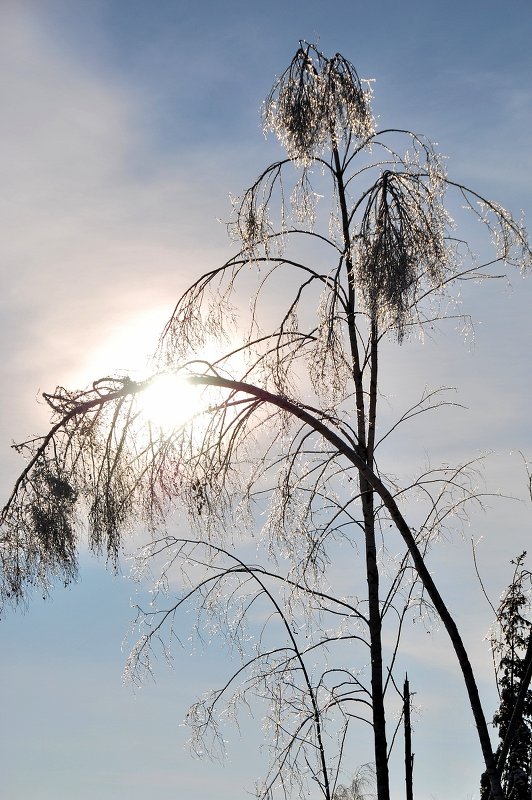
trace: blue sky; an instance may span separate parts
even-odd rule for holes
[[[408,127],[437,141],[449,160],[449,173],[532,219],[530,196],[532,100],[531,9],[530,2],[382,2],[372,5],[342,0],[329,7],[322,2],[141,2],[137,0],[4,0],[0,9],[0,92],[4,118],[1,135],[1,357],[0,484],[5,496],[20,464],[8,444],[44,429],[47,416],[36,395],[60,383],[76,386],[112,369],[134,369],[141,351],[148,353],[179,292],[202,271],[225,260],[232,250],[219,219],[229,217],[228,196],[247,186],[278,150],[261,134],[258,109],[276,75],[288,64],[300,38],[317,39],[325,53],[340,51],[355,64],[361,76],[375,79],[374,109],[382,126]],[[134,586],[124,577],[115,578],[84,555],[79,585],[57,592],[44,604],[37,596],[26,615],[12,614],[0,624],[0,765],[4,795],[11,800],[133,800],[183,794],[193,800],[244,798],[261,769],[256,724],[246,725],[244,739],[235,738],[226,767],[191,760],[184,749],[186,734],[180,724],[187,706],[226,665],[216,647],[208,657],[177,652],[174,671],[161,664],[155,679],[136,693],[122,683]],[[404,461],[495,451],[486,464],[487,488],[523,496],[525,479],[517,449],[532,459],[532,439],[529,418],[532,281],[513,275],[510,287],[503,281],[468,288],[463,299],[477,320],[474,342],[465,342],[450,327],[435,341],[401,347],[385,388],[391,396],[414,399],[424,384],[456,386],[465,409],[413,438],[400,439],[388,458],[391,473]],[[443,634],[435,630],[425,648],[412,641],[410,654],[421,710],[415,721],[417,796],[461,799],[476,797],[480,758],[466,708],[449,707],[449,698],[463,695]],[[529,546],[530,507],[494,500],[487,514],[474,517],[465,536],[437,546],[432,564],[473,650],[488,708],[494,698],[483,638],[490,616],[474,584],[468,537],[485,537],[479,555],[488,587],[496,600],[506,583],[508,559]]]

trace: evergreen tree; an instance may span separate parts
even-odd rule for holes
[[[531,586],[532,573],[523,568],[526,551],[512,561],[515,568],[512,582],[503,596],[497,612],[497,630],[492,639],[500,704],[493,718],[493,724],[498,728],[501,741],[496,754],[500,766],[503,789],[508,800],[530,800],[532,790],[531,769],[532,747],[532,692],[529,687],[530,683],[529,666],[532,654],[531,640],[532,624],[527,617],[530,607],[528,592]],[[514,733],[508,737],[508,731],[515,712],[519,716]],[[481,798],[487,800],[489,794],[489,788],[483,775]],[[516,709],[517,701],[522,707]]]

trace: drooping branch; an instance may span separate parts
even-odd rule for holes
[[[478,733],[479,739],[492,789],[494,800],[504,800],[486,721],[470,661],[455,622],[437,588],[408,524],[401,513],[392,495],[379,478],[355,449],[345,443],[343,439],[303,408],[289,400],[249,384],[208,376],[196,376],[190,379],[192,383],[220,386],[236,392],[243,392],[280,408],[309,425],[352,463],[371,487],[380,497],[403,539],[411,556],[419,576],[450,638],[461,669]]]

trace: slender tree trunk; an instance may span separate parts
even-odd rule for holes
[[[371,487],[359,470],[359,481],[364,522],[366,574],[368,589],[368,601],[371,668],[371,685],[375,764],[378,800],[390,800],[389,779],[382,669],[382,626],[379,591],[379,576],[375,535],[374,498]],[[359,355],[355,317],[356,313],[355,283],[351,251],[351,240],[345,188],[343,180],[343,169],[337,147],[333,147],[334,172],[341,216],[345,266],[347,278],[347,302],[346,306],[347,328],[350,345],[352,374],[355,391],[358,448],[367,466],[372,470],[377,394],[377,355],[375,326],[372,326],[372,346],[370,366],[370,393],[367,419],[363,373]]]
[[[379,577],[375,536],[373,493],[365,479],[361,476],[360,481],[364,519],[366,555],[366,568],[368,591],[369,623],[371,666],[371,685],[375,764],[378,800],[389,800],[389,780],[385,709],[384,705],[381,631],[382,625],[379,592]]]
[[[364,521],[366,553],[366,568],[368,591],[371,668],[371,678],[373,713],[375,762],[378,798],[389,798],[389,784],[388,755],[384,698],[382,645],[382,621],[379,590],[379,574],[375,533],[375,517],[374,494],[366,479],[359,472],[359,478]],[[373,469],[377,400],[377,331],[375,323],[371,324],[371,348],[369,394],[367,426],[363,428],[364,438],[361,443],[365,448],[365,459],[369,468]],[[360,376],[360,395],[363,402],[363,393],[362,376]]]
[[[406,800],[413,800],[413,763],[414,757],[412,751],[411,732],[410,711],[411,703],[408,677],[406,674],[404,685],[403,702],[404,724],[405,758],[405,772],[406,794]]]

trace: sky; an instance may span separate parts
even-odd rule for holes
[[[341,0],[334,4],[229,0],[223,3],[152,0],[0,0],[1,192],[0,486],[5,498],[21,464],[9,445],[45,429],[48,415],[38,395],[59,385],[78,387],[111,370],[136,370],[141,355],[149,353],[180,292],[202,272],[225,261],[232,251],[223,221],[230,213],[229,195],[245,188],[278,151],[261,133],[259,110],[275,76],[287,66],[301,38],[318,42],[324,53],[340,52],[353,62],[361,76],[374,79],[374,109],[381,127],[407,127],[430,137],[448,157],[448,173],[531,220],[532,55],[529,44],[532,10],[528,0],[451,2],[381,0],[377,5]],[[190,759],[181,722],[188,705],[227,664],[216,644],[208,654],[177,652],[173,670],[161,662],[154,679],[135,691],[122,680],[136,588],[127,577],[127,561],[116,578],[103,565],[83,554],[78,585],[58,590],[45,602],[36,596],[25,614],[13,612],[0,622],[0,766],[4,796],[10,800],[134,800],[182,795],[194,800],[246,798],[261,770],[259,725],[247,724],[243,738],[234,737],[226,766]],[[437,546],[431,566],[471,648],[490,716],[495,700],[484,638],[491,616],[475,582],[469,541],[482,538],[478,556],[488,590],[496,601],[510,577],[509,559],[529,546],[531,509],[526,502],[526,477],[519,451],[532,460],[529,404],[532,279],[509,273],[509,279],[468,287],[462,298],[476,321],[474,338],[464,339],[450,326],[433,340],[400,347],[384,388],[391,398],[412,399],[423,385],[457,387],[457,400],[466,407],[413,437],[399,438],[388,459],[391,473],[406,461],[491,453],[485,464],[486,489],[519,496],[522,502],[489,500],[487,512],[471,518],[469,531]],[[435,629],[426,647],[407,641],[419,704],[414,723],[415,787],[419,798],[476,798],[481,759],[455,667],[443,634]]]

